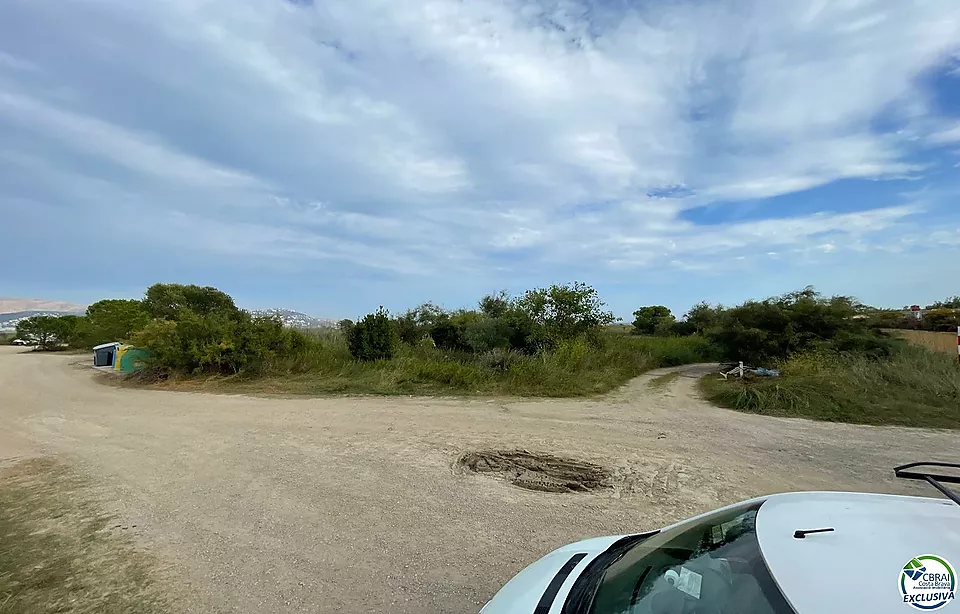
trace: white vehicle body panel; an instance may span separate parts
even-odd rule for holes
[[[800,614],[903,613],[911,610],[902,600],[897,584],[901,569],[911,558],[923,554],[937,554],[960,566],[960,505],[944,499],[860,493],[822,492],[799,492],[759,497],[714,510],[666,527],[661,530],[698,521],[702,517],[722,511],[764,501],[757,514],[756,529],[761,552],[772,576],[794,610]],[[588,564],[625,535],[591,539],[564,546],[534,562],[507,583],[482,610],[482,614],[532,614],[548,586],[562,566],[576,553],[586,553],[564,582],[551,605],[548,614],[559,614],[573,585]],[[802,539],[794,538],[794,531],[833,527],[834,532],[809,535]]]
[[[531,564],[511,579],[482,610],[482,614],[506,614],[521,613],[528,614],[534,611],[546,589],[563,565],[573,556],[579,553],[588,554],[577,565],[564,582],[551,607],[550,614],[559,613],[565,599],[576,579],[591,561],[623,536],[611,536],[590,539],[570,544],[553,551]]]
[[[772,496],[761,507],[757,516],[756,527],[760,549],[771,575],[794,610],[800,614],[860,612],[874,614],[916,611],[903,603],[897,582],[903,566],[914,557],[925,554],[940,555],[955,565],[960,564],[960,506],[950,500],[875,494],[822,492]],[[792,537],[797,529],[834,528],[833,532],[811,534],[802,539]]]

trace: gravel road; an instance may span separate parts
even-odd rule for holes
[[[278,399],[126,389],[101,384],[84,357],[33,353],[0,347],[0,459],[55,454],[95,480],[97,496],[165,565],[188,610],[196,612],[336,612],[473,613],[521,567],[561,544],[592,536],[640,531],[751,496],[780,491],[845,489],[931,495],[929,488],[893,479],[891,468],[901,462],[936,459],[955,460],[960,439],[955,432],[840,425],[746,415],[714,408],[697,398],[693,377],[681,377],[662,387],[649,387],[650,374],[601,399],[529,401],[359,397],[308,399]],[[458,471],[454,462],[463,452],[487,449],[520,449],[576,458],[611,469],[616,487],[592,493],[561,494],[528,491],[495,478]]]

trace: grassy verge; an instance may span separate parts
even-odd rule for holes
[[[794,358],[782,365],[782,377],[724,381],[714,375],[706,376],[700,383],[706,398],[719,405],[741,411],[776,416],[799,417],[828,421],[882,425],[960,429],[960,368],[952,357],[915,347],[905,347],[886,359],[873,359],[854,355],[810,354]]]
[[[160,385],[177,389],[266,394],[383,394],[426,394],[570,397],[605,393],[650,369],[711,360],[714,352],[707,342],[698,337],[678,338],[639,337],[614,334],[604,336],[599,344],[580,339],[564,343],[555,351],[532,356],[504,351],[477,354],[441,351],[431,346],[404,346],[394,360],[367,363],[354,361],[341,337],[330,334],[300,354],[268,366],[263,376],[254,377],[175,377]]]
[[[105,530],[109,521],[84,494],[85,483],[61,464],[48,459],[37,459],[0,469],[0,614],[84,613],[155,613],[168,611],[166,604],[150,579],[150,562],[147,556],[138,552],[125,540],[112,536]]]

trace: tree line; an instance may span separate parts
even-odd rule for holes
[[[161,373],[259,373],[273,360],[298,355],[321,343],[345,342],[354,361],[390,361],[404,345],[446,353],[453,358],[503,353],[530,356],[555,352],[565,343],[578,340],[600,350],[616,335],[609,326],[620,321],[607,308],[595,288],[581,282],[530,289],[514,297],[504,291],[481,297],[475,308],[450,310],[429,302],[394,316],[382,307],[354,321],[342,320],[338,339],[286,328],[277,316],[256,317],[237,307],[232,297],[214,287],[161,283],[150,286],[141,300],[109,299],[93,303],[83,316],[39,316],[21,321],[16,334],[45,350],[66,346],[85,349],[110,340],[128,342],[150,350],[149,366]],[[799,353],[818,350],[853,352],[881,357],[893,351],[894,341],[880,329],[891,326],[890,311],[876,310],[846,296],[827,297],[809,288],[762,300],[750,300],[731,308],[699,302],[678,319],[663,305],[644,306],[635,311],[631,331],[635,335],[663,337],[698,337],[708,342],[711,356],[726,360],[742,360],[756,364],[782,360]],[[943,305],[960,304],[960,299],[948,299]],[[957,317],[951,307],[937,307]]]

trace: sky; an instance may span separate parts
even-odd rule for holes
[[[105,297],[136,297],[156,281],[219,286],[247,308],[285,307],[324,317],[356,317],[383,305],[396,312],[428,300],[453,308],[472,305],[482,294],[582,280],[596,287],[613,311],[626,319],[640,305],[665,304],[680,314],[697,301],[730,304],[814,285],[827,294],[853,295],[875,305],[925,304],[960,292],[960,4],[955,0],[189,0],[3,0],[0,13],[0,294],[89,303]]]

